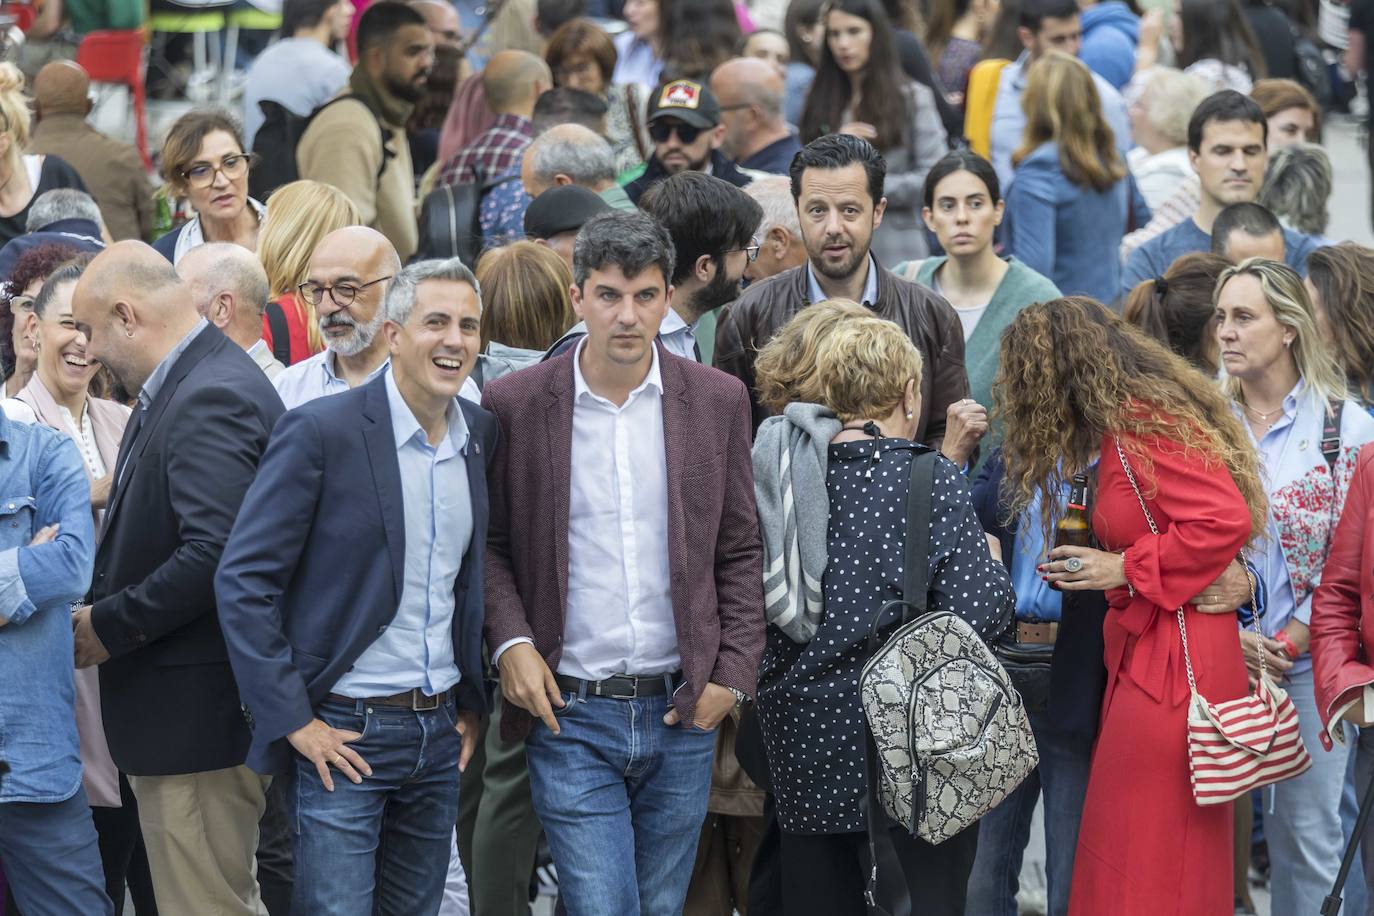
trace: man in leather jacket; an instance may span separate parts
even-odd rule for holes
[[[880,225],[886,201],[882,194],[886,168],[878,152],[866,141],[849,135],[826,135],[812,142],[795,157],[790,170],[793,197],[797,204],[808,263],[750,286],[721,317],[717,328],[715,366],[745,382],[751,394],[755,427],[770,414],[756,398],[754,367],[756,354],[790,318],[810,303],[833,298],[853,299],[902,327],[920,351],[924,367],[921,377],[921,402],[916,439],[934,448],[943,447],[949,410],[982,410],[968,399],[969,387],[964,361],[964,340],[958,316],[947,301],[926,287],[903,280],[881,266],[869,250],[873,232]],[[968,452],[977,442],[976,434],[968,444]]]

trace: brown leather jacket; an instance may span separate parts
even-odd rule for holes
[[[964,339],[958,315],[946,300],[925,286],[903,280],[876,262],[879,271],[877,303],[868,304],[878,316],[895,322],[907,333],[922,355],[921,402],[916,439],[938,450],[944,438],[947,407],[969,395],[969,384],[964,363]],[[754,371],[756,354],[788,320],[809,303],[807,264],[750,286],[737,301],[722,311],[716,330],[714,366],[742,380],[749,389],[755,429],[771,412],[758,403]]]

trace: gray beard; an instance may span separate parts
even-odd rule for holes
[[[384,318],[379,308],[378,314],[370,321],[365,324],[352,323],[352,332],[349,336],[339,339],[332,339],[325,337],[327,348],[339,356],[348,357],[357,356],[371,346],[381,328]],[[325,324],[321,321],[321,332],[325,331]]]

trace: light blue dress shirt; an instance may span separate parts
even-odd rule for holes
[[[1045,621],[1059,621],[1062,614],[1062,593],[1053,589],[1042,578],[1037,568],[1046,556],[1048,548],[1045,542],[1041,520],[1042,495],[1038,490],[1021,518],[1014,541],[1011,563],[1011,576],[1016,598],[1015,616],[1018,621],[1036,620]],[[1064,497],[1068,496],[1068,485],[1063,488]]]
[[[877,305],[878,293],[878,267],[871,253],[868,258],[868,272],[861,304],[870,307]],[[825,301],[829,299],[821,287],[811,264],[808,261],[807,268],[808,299],[810,303],[815,303]]]
[[[388,366],[385,381],[401,479],[405,526],[405,553],[402,596],[392,623],[335,685],[334,692],[354,698],[387,696],[418,688],[431,697],[457,684],[460,675],[454,656],[452,623],[455,610],[455,583],[473,533],[472,505],[465,458],[470,430],[456,400],[448,408],[448,432],[437,447],[429,445],[426,434],[401,395]],[[372,499],[371,494],[359,494],[359,499]]]
[[[208,321],[202,316],[193,327],[158,364],[143,385],[137,398],[141,409],[148,410],[174,365],[195,340],[208,326]]]

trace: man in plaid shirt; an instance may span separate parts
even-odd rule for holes
[[[518,168],[523,152],[533,139],[531,119],[537,97],[553,86],[550,69],[541,58],[528,52],[512,50],[498,53],[487,63],[482,82],[488,108],[498,115],[495,123],[452,157],[441,169],[439,185],[470,184],[483,185]]]

